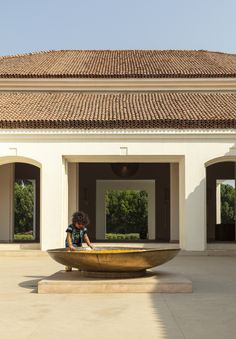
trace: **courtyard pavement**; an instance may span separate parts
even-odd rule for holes
[[[183,338],[192,339],[236,339],[236,257],[196,256],[180,256],[158,268],[161,270],[181,273],[192,280],[194,292],[190,294],[109,294],[57,295],[36,294],[36,287],[39,280],[60,270],[61,266],[45,255],[35,256],[0,256],[0,339],[55,339],[68,338],[101,339],[160,339],[164,338],[177,339]]]

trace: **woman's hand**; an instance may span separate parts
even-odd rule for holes
[[[71,251],[75,251],[77,249],[72,245],[70,246],[69,247]]]
[[[89,247],[90,248],[94,250],[94,247],[91,243],[89,238],[87,234],[85,234],[84,237],[84,239],[86,243]]]

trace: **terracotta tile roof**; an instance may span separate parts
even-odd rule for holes
[[[57,51],[39,52],[21,55],[0,57],[0,77],[3,78],[204,78],[227,77],[236,77],[236,54],[226,54],[217,52],[199,51],[169,50],[66,50]]]
[[[173,92],[166,93],[154,92],[132,92],[114,93],[62,92],[0,92],[0,128],[84,128],[88,129],[93,128],[236,128],[236,92],[200,92],[196,93],[190,92],[179,93]]]

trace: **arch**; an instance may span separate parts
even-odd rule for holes
[[[205,161],[205,166],[206,168],[210,166],[218,163],[227,162],[236,162],[236,155],[234,156],[223,156],[211,159],[206,162]]]
[[[0,193],[0,197],[1,205],[5,207],[0,212],[0,242],[8,243],[11,242],[24,242],[26,241],[38,243],[40,242],[41,206],[41,165],[37,160],[20,156],[0,156],[0,173],[1,175],[0,180],[2,189]],[[18,194],[25,194],[20,187],[26,187],[26,184],[29,189],[24,191],[31,195],[34,202],[33,205],[32,218],[32,223],[28,224],[29,226],[23,228],[15,228],[18,223],[15,224],[15,205],[14,200],[15,192],[15,187],[17,187]],[[24,236],[20,236],[23,231]],[[17,182],[18,186],[15,186]]]
[[[0,156],[0,166],[3,165],[7,164],[20,162],[23,163],[29,164],[37,167],[41,169],[41,163],[34,159],[26,157],[15,155],[17,156]]]
[[[223,156],[211,160],[205,163],[206,169],[206,179],[207,185],[206,196],[207,228],[207,238],[208,242],[221,241],[235,241],[236,230],[235,215],[235,190],[236,168],[236,156]],[[222,207],[227,204],[228,208]],[[227,194],[221,192],[226,192],[227,189]]]

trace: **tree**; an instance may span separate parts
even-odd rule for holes
[[[14,194],[15,216],[15,233],[23,233],[27,232],[32,231],[33,227],[33,221],[34,201],[34,197],[33,186],[31,182],[27,180],[17,180],[14,185]]]
[[[228,184],[221,184],[221,223],[224,224],[232,224],[234,223],[235,211],[235,188],[232,186]]]
[[[148,215],[147,211],[148,203],[147,197],[147,192],[143,191],[125,190],[126,191],[112,190],[106,194],[106,215],[107,233],[139,233],[143,227],[147,230]]]

